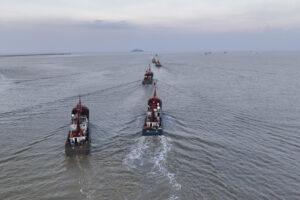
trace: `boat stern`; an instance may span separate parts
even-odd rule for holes
[[[148,136],[161,135],[163,134],[163,129],[161,128],[155,130],[153,129],[145,129],[145,127],[142,131],[142,135],[144,136]]]

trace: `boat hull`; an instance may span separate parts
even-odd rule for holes
[[[78,155],[88,155],[90,152],[90,145],[91,141],[89,137],[88,138],[83,144],[77,145],[79,144],[73,145],[71,145],[70,141],[69,143],[69,138],[68,136],[65,146],[65,152],[67,156]]]
[[[142,135],[146,136],[161,135],[163,134],[163,129],[161,128],[159,129],[154,130],[150,129],[143,129],[142,131]]]
[[[152,78],[151,80],[143,80],[142,83],[143,85],[148,84],[152,84],[153,80],[152,82]]]

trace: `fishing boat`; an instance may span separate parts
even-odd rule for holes
[[[158,98],[156,92],[156,83],[154,83],[155,88],[153,97],[148,100],[148,104],[146,114],[144,126],[142,132],[142,134],[146,136],[155,135],[161,135],[163,134],[162,121],[162,103],[161,99]]]
[[[156,62],[156,60],[154,56],[152,59],[152,63],[155,64]]]
[[[151,71],[151,67],[149,63],[149,68],[146,70],[143,81],[142,80],[142,84],[145,84],[143,85],[148,84],[152,84],[153,76],[153,72]]]
[[[79,96],[79,101],[76,107],[73,108],[71,114],[71,120],[68,134],[67,139],[65,145],[65,152],[67,156],[75,155],[80,154],[89,154],[90,150],[90,145],[91,139],[90,141],[89,124],[89,109],[81,104],[81,100]]]
[[[157,67],[161,67],[162,66],[159,60],[157,59],[155,63],[156,68]]]

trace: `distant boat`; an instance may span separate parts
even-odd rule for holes
[[[90,150],[90,144],[89,121],[89,109],[85,106],[81,105],[81,100],[79,96],[79,102],[76,107],[73,108],[71,114],[71,120],[69,132],[67,138],[65,145],[65,152],[67,156],[75,155],[80,154],[89,154]]]
[[[162,66],[159,60],[157,58],[155,65],[157,67],[161,67]]]
[[[144,52],[144,50],[140,49],[135,49],[131,50],[131,52]]]
[[[155,135],[161,135],[163,134],[162,121],[162,100],[157,97],[156,90],[156,84],[154,83],[155,88],[153,97],[148,100],[148,104],[144,126],[142,132],[142,134],[146,136]]]
[[[153,72],[151,71],[151,67],[149,63],[149,69],[147,69],[144,76],[144,81],[143,79],[142,84],[145,84],[143,85],[148,84],[152,84],[153,76]]]
[[[155,64],[156,62],[156,60],[154,56],[152,59],[152,63]]]

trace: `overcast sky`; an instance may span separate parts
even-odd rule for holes
[[[113,51],[129,51],[134,48],[139,48],[150,51],[174,51],[233,50],[300,50],[300,0],[294,0],[104,0],[0,0],[0,54],[13,53],[58,52],[90,52]]]

